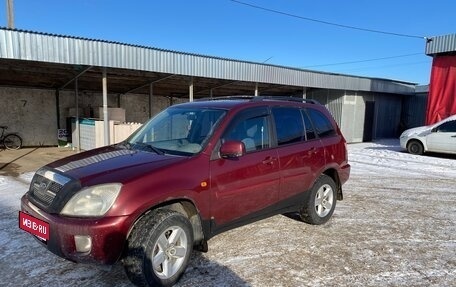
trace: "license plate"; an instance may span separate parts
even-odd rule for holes
[[[50,236],[50,227],[49,223],[46,222],[32,216],[26,213],[19,211],[19,228],[37,237],[42,240],[47,241],[49,240]]]

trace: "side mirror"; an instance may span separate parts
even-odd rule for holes
[[[438,132],[437,131],[437,127],[436,127],[432,129],[431,132],[432,133]]]
[[[228,141],[224,143],[223,143],[220,149],[220,156],[223,158],[227,159],[238,158],[244,155],[245,153],[245,144],[240,141]]]

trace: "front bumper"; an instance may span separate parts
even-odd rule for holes
[[[29,201],[26,194],[21,199],[21,209],[22,211],[46,222],[49,223],[50,235],[49,240],[45,243],[38,239],[51,252],[61,257],[74,262],[83,263],[113,264],[121,257],[131,221],[128,216],[93,218],[72,218],[44,212]],[[78,252],[76,248],[75,236],[90,236],[92,244],[90,251],[86,252]]]
[[[401,148],[406,149],[407,149],[407,143],[409,139],[409,138],[410,137],[401,135],[399,139],[400,139],[400,144]]]

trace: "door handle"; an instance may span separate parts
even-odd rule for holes
[[[277,159],[274,157],[269,157],[265,158],[262,162],[264,164],[269,165],[273,165],[274,163]]]
[[[317,153],[317,148],[313,147],[307,151],[308,155],[313,155]]]
[[[456,138],[456,135],[454,135],[450,137],[455,138]]]

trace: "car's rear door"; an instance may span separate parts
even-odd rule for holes
[[[230,159],[219,158],[212,159],[210,163],[212,199],[211,204],[211,211],[212,219],[216,225],[215,229],[221,228],[234,222],[247,220],[251,217],[259,216],[278,200],[279,184],[279,168],[276,150],[271,147],[271,121],[267,107],[249,109],[236,116],[222,137],[221,142],[233,140],[245,142],[247,138],[254,143],[243,156]]]
[[[277,136],[278,152],[281,171],[281,184],[280,199],[285,200],[298,195],[310,189],[316,178],[318,173],[325,164],[324,149],[321,144],[321,141],[317,138],[309,119],[304,110],[294,107],[276,107],[272,109]]]

